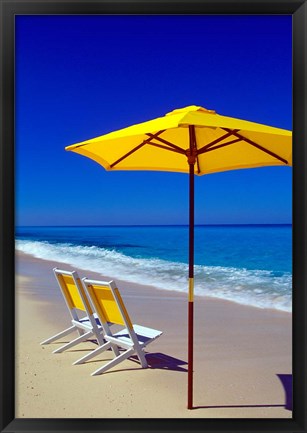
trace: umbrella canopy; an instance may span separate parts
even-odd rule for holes
[[[216,172],[237,169],[276,165],[292,165],[292,132],[285,130],[234,118],[218,115],[215,111],[196,106],[190,106],[185,108],[175,110],[159,118],[132,126],[95,138],[66,147],[66,150],[70,150],[95,160],[107,170],[149,170],[179,172],[189,172],[186,156],[189,150],[190,134],[189,127],[193,126],[195,131],[194,146],[196,153],[196,161],[195,174],[200,175]]]
[[[189,173],[189,273],[188,296],[188,402],[187,407],[192,410],[193,404],[193,324],[194,292],[194,174],[200,175],[237,169],[279,165],[292,166],[292,135],[290,131],[243,120],[219,115],[213,110],[208,110],[202,107],[194,105],[172,111],[162,117],[132,126],[66,147],[66,150],[73,151],[96,161],[109,171],[116,170],[151,170]]]

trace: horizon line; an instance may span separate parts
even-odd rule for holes
[[[39,227],[43,228],[52,227],[68,227],[66,228],[75,227],[189,227],[189,224],[92,224],[94,225],[88,224],[79,225],[81,224],[70,225],[51,225],[16,225],[15,228],[26,227]],[[292,223],[218,223],[216,224],[195,224],[195,227],[202,227],[235,226],[292,226]]]

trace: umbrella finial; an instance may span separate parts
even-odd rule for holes
[[[189,106],[173,110],[173,111],[166,113],[166,117],[168,115],[173,115],[183,113],[193,112],[198,111],[203,112],[207,114],[216,114],[216,111],[214,110],[210,110],[200,106],[192,105],[190,106]]]

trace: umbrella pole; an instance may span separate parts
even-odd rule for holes
[[[194,128],[190,126],[190,151],[188,156],[189,168],[189,276],[188,321],[188,400],[187,409],[193,409],[193,337],[194,329],[193,331],[194,313],[194,166],[195,162],[194,149]]]

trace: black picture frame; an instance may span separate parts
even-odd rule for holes
[[[306,164],[307,94],[306,71],[307,45],[307,6],[305,0],[214,0],[210,1],[202,0],[88,0],[0,0],[1,56],[1,125],[0,162],[1,166],[0,191],[0,311],[1,330],[0,343],[0,385],[1,389],[0,420],[1,432],[90,431],[156,431],[165,432],[170,431],[241,432],[307,432],[306,389],[307,377],[306,364],[307,346],[306,297],[307,229]],[[293,21],[293,419],[152,419],[98,419],[16,419],[14,414],[15,386],[15,367],[14,314],[15,300],[14,291],[15,285],[14,200],[14,16],[24,14],[208,14],[285,14],[292,15]]]

